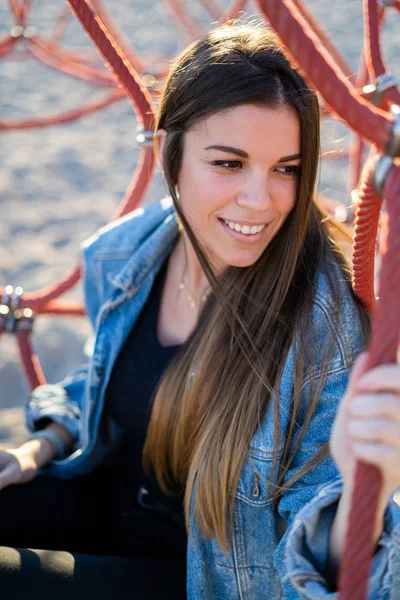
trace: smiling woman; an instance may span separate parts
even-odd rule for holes
[[[347,295],[351,296],[348,271],[313,199],[319,154],[319,108],[316,96],[280,50],[275,36],[263,28],[227,27],[215,31],[183,52],[169,76],[161,100],[156,128],[158,148],[169,189],[182,231],[168,262],[166,290],[177,289],[180,276],[197,298],[209,287],[213,290],[204,307],[198,301],[194,317],[185,307],[185,295],[173,295],[161,305],[161,321],[173,340],[172,328],[188,323],[190,339],[163,379],[156,394],[143,459],[154,466],[157,478],[166,492],[186,483],[186,517],[189,521],[191,492],[195,498],[193,512],[209,536],[216,536],[223,549],[227,549],[227,519],[232,517],[232,500],[252,437],[280,384],[288,374],[283,368],[290,348],[298,344],[297,364],[293,374],[293,408],[282,459],[279,452],[282,440],[278,425],[280,404],[275,406],[273,467],[281,492],[294,481],[282,480],[290,462],[300,402],[299,394],[308,369],[320,373],[319,384],[323,388],[323,357],[329,349],[320,344],[318,360],[310,349],[310,336],[316,335],[313,312],[319,273],[325,272],[330,301],[339,314],[341,299],[330,279],[338,276],[347,282]],[[305,423],[311,419],[317,403],[316,390],[309,389],[305,410]],[[260,232],[247,236],[242,227],[262,226]],[[189,391],[186,387],[187,376],[194,368],[197,372]],[[314,465],[324,457],[324,448],[312,457]],[[299,479],[311,465],[303,465],[294,478]]]
[[[208,257],[212,264],[214,273],[219,274],[228,266],[246,267],[256,262],[277,232],[295,205],[300,154],[300,122],[294,110],[285,106],[278,109],[250,104],[245,104],[221,110],[195,124],[186,132],[178,184],[181,206]],[[191,279],[190,284],[193,290],[202,277],[202,270],[199,262],[186,240],[187,252],[187,272]],[[159,130],[160,140],[161,153],[166,134],[165,130]]]
[[[19,449],[0,454],[0,507],[10,518],[1,528],[3,542],[11,546],[49,548],[74,553],[72,569],[56,551],[43,572],[33,560],[29,566],[30,580],[41,586],[42,597],[108,598],[110,583],[117,598],[188,598],[192,600],[234,600],[331,598],[343,537],[354,456],[345,444],[348,434],[343,409],[335,425],[334,448],[337,465],[329,454],[329,435],[343,395],[345,407],[355,394],[354,378],[347,389],[350,369],[369,338],[369,317],[352,293],[349,269],[335,241],[334,229],[314,201],[319,152],[319,109],[316,95],[289,62],[274,34],[261,26],[232,24],[216,29],[184,51],[172,67],[161,98],[156,128],[156,146],[171,197],[106,226],[83,245],[85,304],[95,331],[94,353],[88,364],[59,384],[36,388],[27,407],[27,421],[35,436]],[[376,530],[377,548],[370,585],[371,598],[400,595],[399,556],[391,537],[393,524],[400,521],[388,498],[394,485],[389,477]],[[379,406],[390,392],[400,404],[400,371],[394,367],[387,373],[370,373],[371,406]],[[24,597],[23,579],[11,548],[0,549],[0,583],[5,582],[8,598]],[[86,565],[95,567],[90,590],[75,575]],[[400,424],[384,429],[395,440],[400,439]],[[21,521],[26,506],[33,505],[34,514]],[[353,435],[377,429],[353,427]]]

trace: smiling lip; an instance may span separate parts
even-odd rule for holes
[[[250,227],[255,226],[266,225],[269,223],[263,222],[250,222],[241,220],[225,218],[220,218],[220,220],[225,221],[230,221],[234,223],[236,223],[242,226],[248,225]]]
[[[224,220],[221,218],[218,219],[221,224],[226,230],[229,233],[237,239],[244,242],[251,243],[257,241],[263,234],[265,230],[268,226],[268,223],[262,223],[266,226],[259,232],[254,234],[247,235],[230,228]]]

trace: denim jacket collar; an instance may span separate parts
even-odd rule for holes
[[[138,288],[149,273],[160,260],[162,262],[169,252],[171,245],[177,237],[179,232],[177,217],[171,199],[165,199],[166,217],[162,223],[153,231],[143,231],[142,233],[146,240],[140,247],[140,252],[134,252],[121,271],[116,275],[110,277],[109,281],[116,287],[126,292],[130,291],[134,292],[134,287]]]

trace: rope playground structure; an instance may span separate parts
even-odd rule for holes
[[[364,43],[357,74],[353,72],[323,29],[301,0],[256,0],[259,11],[281,39],[296,66],[300,67],[310,84],[319,93],[322,115],[330,114],[346,124],[354,132],[349,149],[349,186],[354,199],[353,290],[373,316],[368,369],[384,363],[395,363],[400,339],[400,138],[400,91],[393,76],[387,71],[381,49],[381,28],[390,9],[400,11],[400,0],[364,0]],[[167,60],[160,56],[144,61],[122,34],[102,0],[67,0],[51,35],[45,38],[30,22],[33,0],[8,0],[14,24],[9,34],[0,39],[0,58],[9,57],[22,47],[18,57],[31,56],[52,68],[106,90],[107,95],[80,108],[55,115],[23,120],[0,121],[0,132],[43,127],[73,121],[128,97],[139,121],[136,140],[141,149],[139,161],[123,200],[110,221],[129,213],[140,205],[154,173],[153,132],[155,107],[167,69]],[[60,297],[79,282],[82,266],[78,264],[56,282],[38,291],[25,293],[20,286],[0,288],[0,334],[13,333],[17,339],[24,371],[31,389],[47,382],[30,340],[34,319],[41,314],[64,315],[84,315],[84,307],[79,303],[60,301]],[[366,600],[371,559],[374,551],[371,525],[374,521],[381,484],[380,470],[359,461],[356,470],[353,497],[344,551],[342,555],[339,582],[339,600]],[[109,71],[99,62],[98,57],[90,52],[77,52],[69,49],[61,42],[72,14],[76,16],[97,48]],[[202,26],[185,8],[182,0],[161,0],[176,26],[184,29],[186,34],[195,39],[204,33]],[[246,0],[233,0],[223,14],[211,0],[200,1],[215,21],[222,23],[238,16],[245,7]],[[385,227],[381,228],[379,245],[381,257],[379,280],[379,300],[375,298],[374,284],[376,246],[383,203]],[[344,220],[352,220],[352,215],[342,205],[326,200],[326,208],[334,215],[346,213]],[[367,161],[362,165],[367,146],[371,147]]]

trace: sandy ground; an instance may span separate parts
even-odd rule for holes
[[[44,129],[2,134],[0,140],[0,285],[20,285],[28,291],[39,289],[61,277],[78,260],[80,243],[106,222],[122,198],[136,163],[138,152],[135,142],[135,115],[129,103],[124,100],[103,111],[71,124]],[[31,59],[17,60],[0,60],[0,119],[47,115],[79,106],[103,95],[103,91],[52,70]],[[189,38],[176,29],[160,0],[113,0],[107,4],[126,35],[142,56],[161,54],[170,57],[185,46]],[[82,347],[91,330],[83,318],[40,318],[35,325],[34,344],[49,382],[56,382],[86,359]],[[6,446],[16,445],[26,438],[22,409],[29,392],[21,371],[16,344],[12,336],[3,336],[0,345],[0,443]],[[362,2],[313,0],[306,3],[336,41],[338,46],[355,71],[362,44]],[[326,195],[350,205],[345,158],[338,158],[322,167],[320,190]],[[45,35],[51,31],[63,5],[63,1],[35,0],[30,24]],[[391,71],[400,76],[400,63],[395,64],[395,53],[400,44],[400,17],[390,9],[384,36],[385,57]],[[349,132],[339,124],[325,124],[323,140],[323,148],[346,147]],[[77,22],[72,20],[65,39],[69,47],[90,49],[91,45]],[[7,0],[0,0],[0,36],[9,31],[11,24]],[[208,28],[212,21],[198,0],[186,0],[186,4]],[[146,196],[146,204],[161,197],[166,188],[158,174]],[[257,15],[255,4],[248,2],[246,16]],[[67,297],[77,299],[81,297],[78,287]]]

